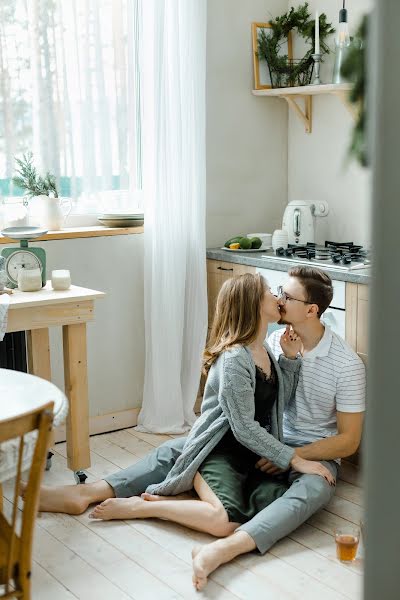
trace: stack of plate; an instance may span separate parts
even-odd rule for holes
[[[142,209],[137,209],[130,212],[120,212],[116,211],[109,213],[103,213],[98,216],[98,220],[104,225],[108,227],[132,227],[139,226],[143,225],[144,221],[144,213]]]

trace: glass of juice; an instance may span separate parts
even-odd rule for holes
[[[348,524],[335,530],[335,539],[336,543],[337,557],[341,562],[350,563],[354,561],[356,557],[360,536],[360,530],[356,525]]]

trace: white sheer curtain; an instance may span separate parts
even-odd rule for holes
[[[195,419],[193,408],[199,384],[202,351],[206,339],[207,314],[205,251],[205,90],[206,30],[206,0],[144,0],[143,5],[143,54],[144,58],[143,121],[144,156],[143,187],[145,199],[145,316],[146,358],[143,406],[138,419],[138,428],[142,431],[166,433],[180,433],[190,428]]]

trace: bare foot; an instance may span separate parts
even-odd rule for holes
[[[223,561],[219,557],[217,549],[214,547],[214,543],[203,546],[197,546],[192,549],[193,569],[193,576],[192,578],[195,589],[199,591],[203,589],[207,583],[208,579],[208,575],[218,568]]]
[[[39,506],[38,510],[42,512],[53,512],[66,513],[76,515],[83,513],[93,501],[91,499],[89,486],[83,485],[68,485],[64,486],[40,486]],[[21,490],[20,495],[24,501],[26,491],[27,483],[20,482]]]
[[[144,517],[143,506],[146,502],[138,497],[132,497],[128,498],[111,498],[106,500],[94,508],[92,512],[89,514],[89,518],[106,520],[117,519],[131,519]]]
[[[188,492],[173,496],[164,496],[152,494],[145,492],[141,494],[141,498],[146,501],[153,502],[173,500],[187,500],[189,499],[191,500],[196,496],[192,493]]]

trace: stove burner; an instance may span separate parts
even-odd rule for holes
[[[352,242],[342,242],[338,243],[330,241],[325,241],[324,246],[309,242],[304,245],[289,244],[287,248],[280,247],[276,251],[276,256],[283,258],[298,259],[320,262],[329,263],[337,265],[341,264],[345,266],[350,265],[353,261],[365,264],[369,263],[367,251],[361,245],[357,245]]]

